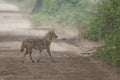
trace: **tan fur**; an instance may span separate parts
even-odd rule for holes
[[[26,49],[25,54],[23,56],[23,63],[25,58],[25,57],[28,53],[29,54],[31,61],[34,62],[34,60],[33,60],[31,55],[32,53],[33,48],[34,49],[39,50],[39,57],[42,51],[43,50],[47,50],[48,53],[52,61],[54,61],[51,54],[50,47],[51,43],[53,38],[57,38],[56,34],[55,34],[54,30],[50,31],[41,39],[39,38],[31,38],[25,39],[22,43],[21,48],[21,52],[25,51],[23,50]],[[37,60],[39,63],[40,56],[39,59]]]

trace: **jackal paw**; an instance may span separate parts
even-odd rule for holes
[[[24,63],[24,61],[21,62]]]
[[[40,62],[38,58],[37,62],[39,63]]]
[[[34,63],[35,63],[35,61],[31,61]]]
[[[52,62],[55,62],[53,59]]]

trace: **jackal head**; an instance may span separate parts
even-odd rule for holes
[[[49,33],[50,34],[52,38],[57,38],[57,35],[56,35],[54,30],[50,30]]]

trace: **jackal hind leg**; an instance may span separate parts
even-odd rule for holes
[[[26,51],[23,56],[23,60],[22,63],[24,63],[25,58],[28,53],[28,49],[26,49]]]
[[[31,60],[34,64],[34,60],[32,58],[32,49],[29,49],[28,52]]]
[[[40,57],[42,50],[39,50],[39,57],[37,61],[39,64],[40,58]]]
[[[50,49],[47,49],[47,51],[52,61],[54,62],[54,61],[51,54]]]

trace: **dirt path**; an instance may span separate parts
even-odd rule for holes
[[[34,36],[42,37],[48,30],[47,28],[45,29],[39,28],[41,29],[33,29],[29,26],[31,26],[31,24],[29,20],[24,14],[20,13],[14,13],[15,10],[19,11],[19,9],[17,6],[10,4],[6,4],[5,2],[1,2],[0,5],[4,5],[4,6],[1,10],[1,6],[0,9],[0,80],[120,80],[118,79],[120,78],[114,74],[114,76],[116,76],[116,78],[113,77],[113,74],[107,72],[109,71],[103,66],[99,64],[99,62],[91,60],[89,57],[84,57],[88,55],[85,55],[81,54],[94,47],[96,47],[96,43],[88,41],[83,39],[78,43],[76,45],[76,41],[72,38],[76,35],[73,35],[69,37],[67,37],[67,39],[61,39],[63,38],[69,35],[67,34],[63,36],[63,33],[56,31],[59,37],[59,39],[55,40],[54,41],[52,44],[52,54],[55,61],[54,63],[50,61],[50,59],[45,50],[41,55],[40,63],[32,63],[29,58],[29,57],[26,58],[26,62],[24,63],[21,62],[22,58],[21,60],[23,54],[21,53],[20,52],[20,48],[21,42],[24,38]],[[35,61],[38,57],[38,51],[33,51],[33,55],[32,55]],[[6,9],[5,5],[6,6],[10,8],[8,9],[7,7],[7,12],[5,11]],[[71,32],[70,31],[71,34],[70,35],[73,33]],[[79,47],[76,46],[79,45]]]

